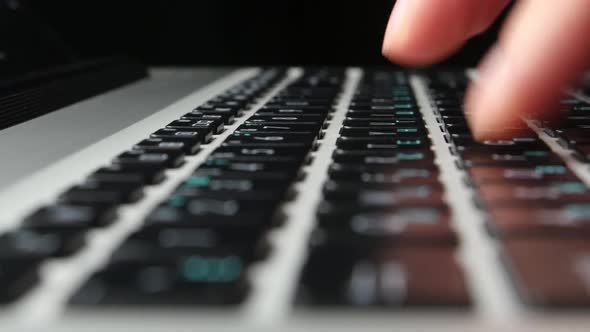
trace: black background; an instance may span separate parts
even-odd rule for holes
[[[319,0],[211,0],[175,1],[73,0],[27,0],[31,12],[59,35],[81,56],[88,57],[118,54],[127,54],[153,65],[266,65],[287,64],[378,65],[388,63],[381,55],[381,42],[389,14],[395,1],[389,0],[335,1]],[[451,65],[474,65],[496,37],[498,23],[491,31],[469,42],[463,50],[445,63]]]

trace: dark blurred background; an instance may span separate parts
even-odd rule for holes
[[[390,11],[395,1],[389,0],[338,1],[318,0],[207,0],[185,1],[163,0],[146,1],[84,0],[27,0],[19,4],[28,6],[27,15],[30,22],[37,21],[44,25],[42,39],[50,40],[59,49],[26,55],[31,58],[53,56],[58,59],[102,56],[116,54],[130,55],[149,65],[266,65],[289,64],[379,65],[388,63],[381,56],[381,42]],[[469,42],[463,50],[447,61],[447,65],[474,65],[496,37],[498,23],[491,31]],[[32,44],[35,38],[20,29],[17,35],[22,34]],[[18,5],[18,0],[0,0],[5,2],[5,6]],[[6,40],[8,35],[14,36],[14,30],[9,33],[5,30],[0,36]]]

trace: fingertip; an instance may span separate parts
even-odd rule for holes
[[[479,2],[471,0],[455,0],[451,1],[429,0],[398,0],[393,10],[388,23],[382,46],[382,54],[391,61],[410,66],[421,66],[430,65],[446,58],[463,45],[473,34],[474,27],[481,29],[490,23],[500,10],[506,0],[502,0],[483,16],[479,14],[484,6],[483,2]],[[478,21],[485,21],[486,24],[482,24]]]
[[[382,55],[388,60],[405,66],[420,67],[431,65],[447,58],[452,54],[454,50],[461,46],[456,46],[446,49],[434,49],[427,47],[426,48],[409,42],[404,43],[394,38],[385,38],[382,48]]]

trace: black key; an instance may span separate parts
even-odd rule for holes
[[[525,205],[531,207],[545,207],[555,205],[561,205],[565,203],[584,203],[590,201],[590,191],[585,184],[579,181],[562,181],[548,182],[544,181],[537,184],[528,183],[526,184],[519,184],[511,183],[483,184],[478,187],[479,198],[488,206]]]
[[[138,171],[131,171],[122,169],[119,164],[103,168],[96,171],[89,176],[89,180],[105,182],[124,183],[131,183],[136,184],[149,185],[161,182],[165,177],[164,172],[150,173],[142,173]]]
[[[495,235],[502,237],[517,238],[561,238],[565,239],[586,238],[590,235],[590,204],[586,203],[574,203],[563,202],[556,204],[541,206],[516,205],[502,206],[489,206],[488,211],[490,216],[487,225],[488,229]]]
[[[360,307],[375,306],[397,307],[404,306],[468,306],[470,301],[462,273],[455,260],[453,250],[443,250],[439,247],[403,248],[391,245],[386,247],[370,249],[346,246],[321,246],[313,250],[304,268],[301,279],[300,302],[313,305],[336,306],[356,306]]]
[[[231,125],[235,120],[235,115],[231,112],[218,111],[210,110],[196,110],[191,112],[184,115],[183,114],[183,118],[210,119],[221,119],[225,125]]]
[[[38,231],[30,229],[21,229],[0,236],[0,261],[7,259],[22,260],[41,260],[50,257],[61,257],[70,255],[81,249],[85,244],[85,237],[84,232],[67,232],[45,231]]]
[[[232,171],[249,173],[256,172],[274,172],[281,171],[289,173],[298,173],[301,164],[295,163],[278,162],[268,161],[261,161],[257,162],[251,161],[244,161],[224,159],[212,159],[210,158],[203,163],[198,169],[215,169],[221,172],[228,171]]]
[[[464,164],[469,167],[476,166],[504,166],[509,167],[530,166],[532,167],[541,163],[546,164],[559,164],[561,161],[559,157],[549,150],[542,149],[540,150],[526,150],[522,152],[510,153],[493,153],[473,151],[465,151],[462,155]]]
[[[208,130],[198,129],[194,129],[188,130],[182,129],[164,128],[166,129],[161,129],[153,133],[151,137],[155,138],[172,139],[183,141],[187,141],[189,143],[209,143],[212,138],[212,132]]]
[[[104,180],[105,181],[115,182],[119,181],[124,182],[129,181],[150,184],[156,184],[162,182],[165,178],[164,171],[158,167],[152,167],[155,165],[145,164],[147,165],[139,164],[114,164],[110,166],[101,168],[91,175],[90,178],[100,181]]]
[[[468,152],[480,152],[492,154],[517,154],[522,153],[529,150],[538,151],[551,151],[545,146],[540,144],[535,146],[522,146],[518,145],[484,145],[464,146],[460,146],[456,147],[456,151],[461,154]]]
[[[215,134],[220,134],[224,129],[224,125],[221,119],[198,119],[192,118],[190,119],[181,119],[174,121],[167,125],[168,128],[177,128],[184,129],[182,128],[192,129],[197,128],[201,129],[210,130]]]
[[[181,208],[166,206],[161,206],[154,210],[147,219],[145,227],[213,227],[232,226],[240,228],[245,228],[252,227],[263,228],[271,226],[274,212],[274,208],[278,202],[274,202],[266,200],[259,200],[254,197],[247,199],[238,200],[230,198],[211,198],[204,197],[200,198],[193,198],[185,202]]]
[[[8,303],[17,299],[23,295],[39,282],[40,279],[38,269],[39,261],[19,260],[7,259],[9,260],[0,260],[0,283],[2,286],[0,289],[0,303]]]
[[[275,130],[271,129],[255,128],[250,127],[246,128],[241,126],[233,133],[240,134],[247,134],[278,135],[285,135],[288,131],[288,135],[300,135],[309,136],[322,137],[322,134],[318,135],[316,131],[297,131]]]
[[[302,133],[306,134],[309,133],[321,137],[322,135],[318,126],[301,125],[287,124],[289,125],[281,124],[280,125],[274,124],[250,123],[243,123],[238,129],[239,131],[244,132],[254,132],[277,133]]]
[[[289,116],[293,115],[302,116],[311,116],[319,118],[324,118],[328,117],[329,110],[315,110],[292,108],[271,108],[263,107],[256,112],[257,115],[268,116]]]
[[[111,208],[95,208],[88,206],[82,206],[62,204],[44,207],[40,209],[25,219],[25,225],[36,230],[67,230],[86,229],[90,227],[105,226],[111,223],[116,218],[116,210]]]
[[[496,167],[478,166],[470,168],[469,172],[473,180],[477,184],[500,182],[510,182],[515,183],[519,181],[576,181],[578,180],[577,176],[566,167],[562,165],[538,165],[534,167],[508,168]]]
[[[454,144],[460,149],[463,147],[470,150],[483,149],[493,149],[497,147],[499,149],[507,149],[510,147],[523,149],[530,150],[540,148],[542,149],[546,147],[545,143],[539,139],[535,137],[521,137],[508,140],[488,140],[481,142],[476,142],[471,139],[453,139]]]
[[[210,112],[227,113],[233,114],[234,116],[239,117],[243,115],[243,111],[240,107],[220,106],[218,106],[205,104],[200,106],[195,109],[197,111],[202,111],[202,112],[206,111]]]
[[[283,183],[277,182],[274,188],[262,189],[257,189],[243,190],[242,188],[216,189],[205,188],[194,186],[189,184],[185,184],[178,187],[169,200],[175,206],[179,206],[183,203],[186,207],[193,198],[198,199],[204,197],[212,199],[222,199],[231,198],[235,200],[248,200],[254,197],[261,200],[267,200],[272,201],[277,200],[281,200],[288,189],[288,185]],[[227,179],[230,180],[238,180],[236,179]],[[271,182],[267,180],[263,182]],[[251,181],[256,182],[256,180],[252,180]],[[182,201],[183,198],[185,202]]]
[[[106,182],[90,180],[82,184],[75,186],[69,189],[60,196],[59,200],[64,203],[78,205],[89,205],[101,207],[104,206],[114,206],[122,204],[135,202],[143,197],[143,187],[141,184],[126,182]]]
[[[262,112],[258,111],[251,117],[247,120],[255,122],[259,120],[266,121],[289,122],[315,122],[322,123],[327,119],[327,114],[294,114],[272,115],[267,115]]]
[[[411,119],[407,120],[375,119],[358,119],[348,118],[343,121],[343,126],[354,128],[364,128],[368,129],[375,128],[379,128],[381,129],[389,127],[390,128],[396,128],[401,127],[403,128],[422,125],[420,121]]]
[[[406,117],[402,117],[396,116],[388,112],[387,113],[377,112],[368,112],[349,110],[346,114],[346,120],[370,121],[374,121],[395,122],[402,124],[408,124],[408,126],[423,125],[423,120],[419,117],[412,118]]]
[[[291,169],[274,171],[262,171],[240,170],[227,170],[222,167],[204,167],[196,170],[193,175],[197,176],[233,179],[267,180],[281,181],[279,183],[297,180],[298,172]]]
[[[92,277],[72,299],[71,303],[81,305],[111,304],[126,305],[154,305],[171,304],[194,305],[235,305],[243,301],[248,291],[246,272],[248,261],[237,252],[232,251],[212,253],[207,250],[192,249],[182,254],[175,250],[164,250],[146,242],[128,241],[114,253],[108,265]]]
[[[393,127],[395,128],[387,127],[377,127],[368,129],[366,128],[360,128],[344,126],[340,131],[340,136],[353,137],[407,137],[426,136],[426,132],[423,128],[417,127]]]
[[[357,108],[351,107],[349,113],[387,113],[398,118],[407,118],[412,119],[417,118],[421,118],[421,113],[409,104],[408,108],[402,109],[394,109],[396,110],[387,109],[387,107],[380,108],[379,106],[370,108]]]
[[[402,150],[395,153],[388,152],[384,153],[379,153],[375,151],[355,150],[348,150],[336,149],[332,156],[335,163],[354,163],[377,164],[386,164],[413,163],[425,165],[434,163],[434,157],[432,151],[422,150]]]
[[[247,120],[239,129],[256,128],[260,128],[275,131],[310,131],[318,134],[321,129],[324,129],[324,123],[308,122],[288,122],[284,121],[280,122],[276,121],[251,121]]]
[[[427,184],[408,186],[400,186],[394,189],[387,190],[365,189],[360,189],[355,192],[337,190],[340,188],[329,188],[325,191],[324,196],[326,201],[335,205],[354,206],[360,208],[383,207],[405,205],[421,205],[426,206],[439,205],[443,204],[443,193],[436,186],[431,186]]]
[[[303,115],[294,115],[272,116],[268,116],[255,114],[246,120],[250,123],[272,123],[295,124],[299,124],[318,125],[322,127],[325,122],[325,116]]]
[[[256,260],[262,258],[268,253],[269,245],[263,238],[264,233],[255,228],[250,229],[244,228],[238,229],[231,227],[221,227],[217,226],[213,228],[184,227],[150,228],[143,229],[133,234],[128,241],[132,241],[144,245],[148,244],[162,251],[171,251],[180,253],[197,252],[213,254],[233,251],[240,254],[243,257],[249,260]]]
[[[302,100],[303,101],[285,102],[279,102],[269,103],[264,106],[268,109],[275,108],[275,109],[284,108],[295,108],[304,110],[329,112],[331,108],[331,105],[304,105],[308,101]]]
[[[190,155],[194,154],[198,152],[200,147],[200,142],[190,143],[188,141],[176,140],[172,139],[154,138],[149,138],[138,143],[135,148],[144,150],[149,151],[153,150],[160,151],[180,151]]]
[[[355,181],[361,183],[401,184],[399,185],[421,184],[438,182],[438,170],[430,168],[397,168],[382,172],[363,172],[347,170],[339,170],[329,169],[329,175],[331,179],[336,180]]]
[[[418,244],[433,245],[454,245],[458,241],[451,227],[449,211],[445,208],[431,207],[393,207],[386,210],[351,210],[343,211],[336,208],[322,211],[318,214],[319,228],[314,238],[321,243],[342,244],[348,243],[357,246],[371,247],[391,245],[414,245]]]
[[[405,137],[396,138],[384,137],[340,137],[337,141],[337,147],[346,150],[356,150],[369,149],[373,150],[384,149],[426,149],[430,148],[430,143],[427,138]]]
[[[233,178],[229,178],[214,176],[199,176],[193,175],[185,180],[182,185],[184,187],[188,187],[206,191],[235,192],[251,192],[271,190],[277,190],[282,187],[284,187],[281,182],[278,182],[274,179],[261,179]]]
[[[270,146],[279,147],[306,147],[310,150],[314,145],[316,138],[315,136],[289,135],[284,134],[282,135],[268,135],[256,134],[258,135],[235,133],[231,135],[224,141],[224,145],[233,146],[233,145],[246,146],[255,146],[266,147]]]
[[[310,149],[306,147],[282,147],[263,145],[265,144],[257,145],[238,145],[236,144],[230,145],[223,143],[221,147],[215,150],[215,154],[231,153],[237,156],[265,156],[269,157],[280,156],[288,156],[299,157],[302,159],[310,153]]]
[[[115,163],[120,164],[147,164],[152,165],[157,168],[172,168],[179,167],[184,161],[184,153],[180,151],[162,150],[130,150],[130,151],[123,153],[116,158]]]
[[[310,161],[308,157],[295,156],[289,155],[280,155],[280,156],[264,154],[253,154],[248,151],[240,151],[242,150],[235,151],[231,149],[218,149],[212,153],[209,157],[209,159],[214,160],[228,160],[238,162],[244,162],[248,163],[253,162],[272,162],[301,165],[304,162]]]

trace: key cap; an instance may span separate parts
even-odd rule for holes
[[[317,126],[300,125],[300,124],[295,125],[291,124],[287,125],[283,124],[273,124],[251,123],[247,122],[238,127],[238,130],[244,132],[254,132],[277,133],[302,133],[306,134],[309,133],[321,137],[322,134]]]
[[[86,244],[84,232],[67,232],[45,231],[37,231],[30,229],[19,229],[0,236],[0,261],[5,259],[24,260],[41,260],[50,257],[62,257],[71,255],[81,249]]]
[[[575,203],[561,202],[563,203],[550,206],[544,206],[532,207],[523,205],[521,206],[490,206],[489,211],[490,217],[487,225],[493,234],[504,237],[517,237],[521,238],[545,236],[555,238],[568,237],[584,237],[590,235],[590,204],[584,203]]]
[[[508,140],[488,140],[481,142],[476,142],[469,138],[454,138],[453,141],[459,150],[463,147],[470,150],[473,148],[474,150],[481,149],[485,150],[489,149],[492,150],[497,148],[506,150],[507,149],[512,149],[509,147],[513,147],[513,149],[535,149],[539,148],[541,149],[546,148],[546,144],[535,137],[518,137]]]
[[[212,138],[212,132],[208,130],[198,129],[199,128],[189,130],[185,129],[164,128],[157,131],[152,134],[151,137],[154,138],[173,139],[181,141],[185,141],[189,144],[197,144],[195,143],[205,144],[210,142]]]
[[[382,172],[380,173],[390,172],[396,169],[403,168],[407,169],[416,168],[432,170],[436,171],[436,168],[433,163],[429,162],[401,161],[392,160],[392,163],[382,162],[356,163],[334,163],[330,165],[329,172],[356,172],[375,173]]]
[[[247,120],[255,122],[261,120],[259,121],[265,122],[269,121],[288,122],[296,122],[294,123],[303,122],[309,122],[324,123],[327,117],[327,114],[309,114],[311,113],[304,114],[270,115],[266,115],[259,111],[258,111],[252,116]],[[327,113],[327,110],[324,112]]]
[[[185,118],[205,119],[212,118],[214,119],[217,118],[222,120],[225,125],[231,125],[235,120],[235,116],[232,112],[226,111],[204,110],[195,110],[182,116]]]
[[[337,147],[346,150],[355,150],[370,149],[374,150],[383,149],[427,149],[430,147],[430,143],[428,139],[411,137],[396,138],[378,137],[340,137],[337,141]]]
[[[253,227],[258,229],[267,227],[272,224],[275,202],[270,202],[251,200],[238,200],[230,198],[193,198],[185,203],[184,207],[181,209],[168,206],[161,206],[155,209],[148,217],[146,221],[146,227],[154,227],[158,228],[167,227],[207,227],[226,226],[230,225],[235,227],[244,228]]]
[[[590,192],[584,183],[577,181],[557,181],[555,182],[546,182],[533,185],[532,184],[522,185],[505,183],[497,184],[487,184],[479,186],[478,191],[481,199],[485,202],[487,206],[494,205],[511,205],[526,204],[531,207],[540,205],[544,206],[558,204],[565,202],[574,203],[582,203],[590,201]]]
[[[2,286],[0,289],[0,303],[9,303],[19,298],[26,293],[39,282],[38,266],[40,262],[34,261],[10,260],[0,260],[0,283]]]
[[[216,156],[221,156],[225,154],[232,154],[235,156],[268,157],[291,156],[303,159],[310,153],[310,149],[305,147],[290,147],[262,146],[243,145],[245,146],[234,144],[230,145],[222,144],[221,147],[215,150]]]
[[[505,245],[505,259],[509,271],[523,301],[531,305],[545,307],[590,307],[590,294],[588,290],[590,286],[590,244],[585,239],[573,240],[551,239],[509,240]]]
[[[138,143],[134,148],[142,150],[151,151],[153,150],[158,151],[180,151],[184,153],[190,155],[195,154],[199,151],[200,147],[200,142],[190,143],[186,141],[170,139],[154,138],[149,138]]]
[[[223,177],[201,176],[193,175],[185,180],[182,185],[203,190],[218,191],[228,191],[247,192],[261,190],[279,190],[282,184],[274,179],[258,179],[236,178],[235,179]]]
[[[161,305],[165,304],[190,305],[236,305],[243,301],[248,291],[248,283],[245,276],[248,262],[238,253],[230,252],[210,253],[206,251],[194,250],[180,254],[176,251],[165,251],[143,243],[139,245],[133,242],[127,242],[113,254],[108,265],[92,277],[69,302],[78,305]]]
[[[564,166],[560,165],[539,165],[535,167],[515,168],[487,167],[485,166],[470,167],[469,172],[474,182],[478,184],[502,181],[517,181],[521,180],[528,181],[532,180],[547,181],[576,181],[578,177]]]
[[[410,137],[415,136],[422,137],[427,135],[423,128],[415,127],[398,127],[394,128],[388,127],[382,127],[384,128],[377,127],[373,129],[357,128],[344,126],[340,131],[340,136],[351,137]]]
[[[355,171],[329,170],[329,175],[331,179],[336,180],[356,181],[362,183],[398,184],[403,185],[421,184],[438,182],[438,171],[434,169],[424,168],[399,168],[384,172],[361,172]]]
[[[369,129],[374,128],[396,128],[400,127],[403,128],[417,126],[422,126],[422,122],[420,120],[412,119],[364,119],[346,118],[343,123],[343,126],[354,128],[365,128]]]
[[[241,141],[243,143],[273,143],[277,144],[286,143],[302,143],[308,146],[312,146],[316,141],[316,136],[312,134],[305,135],[299,134],[291,134],[287,133],[277,134],[253,133],[236,131],[229,136],[228,137],[225,142],[237,141]]]
[[[184,154],[179,152],[174,152],[167,150],[150,151],[144,150],[131,150],[121,154],[116,158],[115,163],[120,164],[148,164],[156,168],[175,168],[180,166],[184,161]]]
[[[427,150],[413,150],[415,151],[406,150],[395,153],[388,152],[384,153],[380,153],[377,151],[353,150],[348,150],[336,149],[333,154],[333,161],[336,163],[356,163],[379,164],[386,164],[395,163],[395,161],[403,163],[410,162],[423,163],[423,165],[429,164],[433,164],[434,157],[432,152]]]
[[[439,248],[400,248],[392,246],[368,250],[341,246],[337,247],[319,247],[313,250],[304,268],[301,280],[300,302],[314,305],[333,306],[351,306],[360,307],[375,306],[396,307],[419,306],[468,306],[470,301],[462,275],[453,257],[452,251]]]
[[[430,202],[437,204],[442,202],[442,191],[439,185],[431,185],[427,184],[408,186],[397,186],[387,189],[367,189],[357,184],[356,190],[351,186],[347,186],[339,185],[333,181],[327,183],[324,187],[324,196],[326,200],[338,202],[340,205],[346,201],[351,201],[355,204],[370,206],[377,205],[382,206],[400,204],[427,204]]]
[[[135,183],[113,182],[105,182],[88,180],[88,181],[80,185],[75,186],[69,189],[60,196],[59,201],[70,204],[105,206],[114,206],[126,203],[132,203],[137,201],[143,197],[143,185]]]
[[[228,113],[232,114],[237,117],[243,116],[243,112],[241,108],[237,107],[223,106],[224,107],[212,105],[209,105],[205,104],[200,106],[195,109],[197,111],[203,111],[216,112],[219,114],[224,113]],[[234,98],[236,97],[238,96],[234,96]]]
[[[199,170],[208,169],[215,169],[221,172],[226,171],[235,171],[248,173],[263,172],[283,172],[295,175],[295,174],[299,172],[300,164],[296,163],[265,161],[253,162],[239,161],[227,159],[217,159],[209,158],[200,166]]]
[[[469,167],[478,166],[490,166],[523,167],[533,167],[539,163],[550,164],[557,164],[563,161],[553,153],[544,149],[542,150],[526,150],[522,152],[514,153],[508,153],[504,154],[500,153],[493,153],[469,151],[465,151],[462,156],[464,164]]]
[[[88,206],[81,206],[60,204],[41,208],[25,219],[25,225],[36,230],[86,229],[92,227],[101,226],[105,226],[111,223],[116,218],[116,210],[107,208],[96,208]]]
[[[273,117],[279,116],[289,116],[293,115],[304,116],[312,116],[320,118],[329,118],[329,114],[330,110],[326,109],[327,110],[316,110],[293,108],[287,108],[267,107],[263,107],[256,112],[257,115]]]
[[[243,135],[235,134],[228,137],[224,142],[224,146],[263,147],[276,147],[281,148],[285,147],[304,148],[311,150],[315,145],[315,137],[313,136],[308,138],[296,137],[291,137],[279,135]]]
[[[274,131],[310,131],[318,134],[320,130],[325,129],[324,123],[309,122],[305,122],[269,121],[258,120],[260,121],[252,121],[248,120],[244,122],[241,128],[247,128],[251,127],[267,129],[271,129]]]
[[[316,236],[317,240],[323,243],[350,244],[357,246],[376,246],[391,244],[401,245],[403,244],[454,245],[457,239],[450,226],[448,209],[433,207],[392,207],[388,209],[377,209],[373,211],[369,209],[353,211],[338,210],[338,205],[333,204],[333,209],[322,206],[318,212],[319,232]]]
[[[257,229],[253,228],[249,229],[245,228],[222,227],[216,226],[215,228],[181,227],[151,228],[143,229],[131,235],[127,243],[128,244],[132,242],[141,245],[147,245],[154,246],[158,250],[180,253],[200,252],[203,253],[215,254],[233,252],[238,253],[247,260],[258,260],[264,258],[270,249],[270,244],[262,238],[264,233]]]
[[[181,119],[174,121],[167,125],[167,128],[190,129],[198,128],[200,129],[209,130],[213,132],[213,134],[219,134],[223,132],[224,126],[223,122],[218,119],[198,119],[192,118],[190,119]]]
[[[133,183],[138,183],[146,185],[150,185],[160,183],[165,179],[165,175],[163,171],[154,169],[152,170],[148,168],[144,169],[129,169],[124,166],[125,165],[115,164],[110,166],[101,168],[96,171],[89,176],[89,179],[95,181]]]

